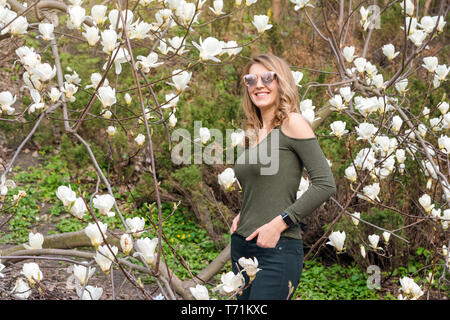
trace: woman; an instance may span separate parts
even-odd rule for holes
[[[335,182],[330,168],[311,126],[299,112],[299,98],[295,82],[290,69],[285,60],[270,54],[264,54],[254,58],[244,67],[243,86],[243,107],[246,117],[246,147],[237,160],[234,169],[243,191],[243,202],[240,213],[234,219],[231,228],[231,249],[232,267],[235,274],[242,269],[238,262],[240,257],[257,258],[260,270],[249,285],[249,278],[244,274],[246,281],[245,289],[237,299],[265,300],[291,299],[298,285],[303,265],[303,249],[300,225],[306,216],[310,214],[331,196],[336,190]],[[276,172],[262,175],[263,161],[249,164],[240,158],[260,155],[264,148],[271,151],[271,157],[279,162]],[[304,167],[312,181],[310,187],[296,200],[296,196]],[[255,132],[256,143],[249,142],[247,132]]]

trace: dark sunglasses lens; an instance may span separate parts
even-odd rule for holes
[[[272,82],[274,78],[274,73],[272,72],[264,72],[261,76],[261,78],[262,82],[266,85],[270,84]]]
[[[256,75],[252,74],[248,74],[244,76],[244,82],[247,86],[251,86],[250,87],[255,85],[256,83],[257,78]]]

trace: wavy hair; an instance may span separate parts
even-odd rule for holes
[[[295,81],[288,63],[284,59],[272,54],[263,54],[252,58],[243,69],[243,75],[248,74],[252,65],[259,63],[269,70],[275,72],[278,85],[279,94],[276,103],[276,108],[274,116],[272,120],[271,126],[274,127],[282,124],[287,117],[289,113],[294,112],[300,113],[299,104],[299,96]],[[246,118],[244,129],[246,133],[245,142],[245,146],[248,147],[249,138],[247,134],[252,138],[254,133],[261,129],[263,125],[260,110],[252,101],[247,88],[244,83],[242,76],[241,78],[241,85],[244,89],[242,99],[242,105]]]

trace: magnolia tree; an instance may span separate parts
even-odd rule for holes
[[[33,115],[34,126],[5,166],[1,176],[2,212],[6,212],[28,195],[11,178],[11,170],[18,156],[45,118],[56,111],[61,113],[65,131],[79,141],[87,150],[98,178],[96,189],[88,201],[84,193],[77,193],[68,183],[55,190],[56,195],[73,218],[87,223],[81,232],[48,236],[29,232],[29,243],[2,251],[1,269],[33,256],[37,259],[58,259],[71,262],[68,285],[82,299],[102,299],[103,289],[88,284],[97,267],[113,278],[113,268],[118,269],[148,299],[210,299],[205,283],[221,270],[230,257],[229,246],[201,272],[182,282],[171,269],[171,263],[164,259],[163,241],[167,243],[162,226],[162,207],[155,162],[152,127],[162,125],[168,131],[177,129],[177,102],[195,78],[193,71],[200,64],[221,63],[240,54],[243,47],[250,45],[242,40],[222,41],[213,35],[203,38],[198,35],[198,30],[214,21],[240,14],[251,6],[258,12],[257,0],[231,1],[224,6],[224,1],[140,0],[132,3],[116,0],[109,6],[99,4],[89,7],[80,0],[19,3],[13,0],[2,0],[0,4],[0,39],[16,44],[31,31],[37,32],[43,48],[18,45],[14,51],[22,73],[24,94],[33,102],[27,106],[19,103],[9,90],[0,92],[1,121],[18,122],[26,115]],[[291,68],[301,93],[300,112],[316,128],[335,112],[341,119],[330,124],[329,138],[342,140],[354,149],[348,155],[349,166],[345,170],[346,187],[352,192],[343,202],[332,197],[340,212],[309,252],[330,244],[339,253],[346,251],[346,232],[334,228],[341,219],[351,219],[356,227],[359,223],[370,225],[375,234],[358,234],[362,258],[368,253],[388,257],[379,239],[382,234],[386,247],[391,238],[409,243],[399,232],[418,224],[430,224],[434,227],[433,262],[429,278],[417,283],[407,276],[400,280],[401,292],[395,292],[400,299],[419,299],[425,294],[440,265],[439,284],[448,286],[448,223],[450,216],[449,154],[450,150],[450,115],[445,93],[439,103],[430,105],[428,96],[444,93],[449,67],[435,56],[431,46],[444,30],[448,8],[443,0],[436,16],[420,16],[418,5],[409,0],[391,1],[383,7],[341,0],[337,4],[337,25],[329,26],[326,19],[320,24],[312,17],[327,13],[327,4],[306,0],[290,0],[288,14],[304,17],[319,36],[330,48],[334,57],[336,81],[324,84],[313,82],[300,84],[303,77],[302,66]],[[139,151],[150,159],[150,171],[153,177],[158,220],[149,219],[150,226],[143,217],[124,218],[112,191],[111,183],[102,171],[89,143],[83,136],[81,125],[91,117],[104,120],[105,130],[110,137],[122,129]],[[101,50],[102,68],[92,75],[84,86],[77,72],[61,64],[58,42],[64,34]],[[381,49],[388,62],[384,70],[368,59],[373,34],[381,27],[381,16],[396,7],[401,7],[403,25],[396,36],[402,38],[401,45],[394,46],[388,38]],[[354,201],[389,210],[414,220],[395,231],[366,221],[350,205]],[[23,270],[10,294],[14,298],[25,299],[36,289],[46,297],[46,274],[41,271],[38,263],[23,263]],[[253,280],[259,270],[257,259],[239,259],[239,273],[228,272],[221,276],[222,283],[214,288],[228,299],[244,290],[243,273]],[[403,205],[391,201],[387,191],[390,184],[402,189],[401,177],[406,176],[415,179],[417,174],[425,176],[425,186],[418,181],[415,186],[422,194],[408,198],[415,213],[405,212]],[[410,99],[408,81],[424,71],[427,75],[421,79],[427,88],[419,98]],[[252,19],[255,41],[272,27],[266,14],[256,15]],[[154,297],[135,276],[135,271],[152,275],[162,293]],[[229,193],[239,186],[231,167],[218,176],[218,183]],[[317,111],[313,100],[305,98],[310,90],[326,88],[326,104]],[[351,22],[357,20],[364,41],[349,44]],[[103,218],[118,215],[125,231],[111,231]],[[211,138],[211,128],[201,127],[200,137],[191,141],[204,146]],[[120,83],[124,68],[130,68],[134,81],[133,88]],[[242,145],[244,131],[232,133],[232,148]],[[76,104],[79,91],[90,92],[90,99],[86,105]],[[167,92],[164,101],[159,101],[154,88],[157,83]],[[298,198],[310,185],[306,177],[299,184]],[[51,48],[52,60],[44,61],[39,51]],[[135,13],[138,7],[150,13],[147,21]],[[135,55],[136,47],[148,48],[146,55]],[[71,250],[76,247],[93,246],[92,252]],[[152,239],[142,235],[150,229],[158,235]],[[100,102],[100,111],[94,115],[94,102]],[[184,265],[181,257],[175,255],[180,263]],[[171,76],[163,75],[168,68]],[[63,16],[66,24],[59,24]],[[88,216],[95,222],[86,222]],[[117,103],[123,98],[125,105]]]

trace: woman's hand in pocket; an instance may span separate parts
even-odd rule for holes
[[[230,234],[234,233],[237,229],[239,221],[240,215],[240,213],[233,219],[232,224],[230,228]]]

